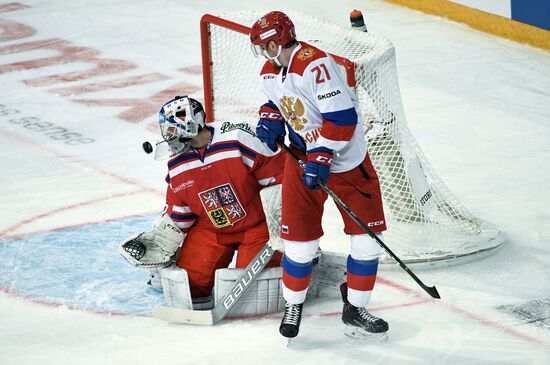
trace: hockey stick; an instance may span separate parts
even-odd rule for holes
[[[440,296],[435,286],[429,287],[423,283],[395,253],[375,234],[370,230],[366,224],[362,222],[350,208],[326,185],[326,183],[317,177],[317,182],[321,187],[324,190],[330,195],[335,202],[371,237],[376,240],[379,245],[399,264],[401,268],[407,272],[417,283],[425,291],[433,298],[440,299]],[[289,147],[280,141],[277,141],[278,146],[285,150],[304,170],[306,165]]]
[[[234,284],[221,300],[212,310],[192,310],[172,307],[160,306],[156,306],[153,311],[153,315],[155,318],[177,323],[200,325],[213,325],[221,321],[251,285],[269,262],[275,251],[267,242],[259,251],[236,280]]]

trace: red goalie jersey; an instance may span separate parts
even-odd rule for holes
[[[187,232],[193,226],[223,234],[241,232],[259,225],[265,220],[259,192],[265,186],[281,183],[284,165],[284,155],[279,151],[274,153],[255,137],[251,129],[246,123],[216,122],[207,124],[213,135],[210,143],[200,150],[192,149],[173,158],[168,162],[168,185],[166,198],[167,202],[166,212],[183,232]]]

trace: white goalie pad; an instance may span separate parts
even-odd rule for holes
[[[260,191],[260,195],[265,216],[269,231],[270,239],[269,243],[272,248],[279,251],[284,252],[284,245],[282,239],[280,238],[281,222],[281,210],[282,202],[281,185],[279,184],[264,188]]]
[[[265,314],[278,312],[284,310],[284,299],[282,295],[282,267],[267,268],[257,277],[255,282],[251,284],[249,288],[240,298],[227,314],[230,316],[247,316]],[[215,275],[214,298],[215,303],[219,303],[224,296],[233,286],[243,269],[218,269]],[[239,290],[238,286],[235,290]]]
[[[119,253],[132,265],[138,267],[153,268],[167,266],[171,264],[172,260],[178,249],[182,245],[185,235],[175,224],[169,216],[165,215],[152,230],[135,235],[122,242],[119,247]]]
[[[190,292],[188,276],[186,270],[175,265],[159,269],[162,283],[162,289],[167,306],[188,309],[193,309],[192,299]]]
[[[162,292],[162,283],[161,276],[159,268],[153,268],[149,269],[149,279],[147,283],[151,288],[157,291]]]
[[[318,295],[322,297],[335,298],[340,298],[340,284],[341,284],[347,281],[347,254],[323,251],[319,267],[317,273]]]
[[[249,316],[262,315],[284,311],[285,303],[282,291],[282,267],[275,267],[273,268],[267,268],[256,278],[255,282],[251,284],[249,288],[234,305],[228,313],[229,317]],[[218,269],[215,275],[214,298],[214,303],[219,303],[228,292],[234,285],[236,280],[244,269]],[[320,252],[313,261],[312,279],[307,291],[306,301],[317,297],[319,292],[318,287],[318,270],[321,257]],[[238,285],[234,291],[240,290]]]

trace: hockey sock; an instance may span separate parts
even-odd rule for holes
[[[286,301],[292,304],[299,304],[304,302],[309,284],[311,280],[312,270],[313,266],[312,262],[304,263],[300,263],[290,260],[286,254],[283,258],[283,275],[282,279],[283,283],[283,293]]]
[[[371,260],[357,260],[349,255],[347,262],[347,275],[348,297],[348,302],[357,307],[365,307],[368,303],[375,283],[379,260],[378,258]]]

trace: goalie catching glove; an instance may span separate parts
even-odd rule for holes
[[[165,215],[155,227],[150,231],[141,233],[133,236],[122,242],[119,247],[120,254],[133,266],[147,268],[164,267],[170,265],[179,247],[182,245],[185,235],[175,224],[168,215]]]

